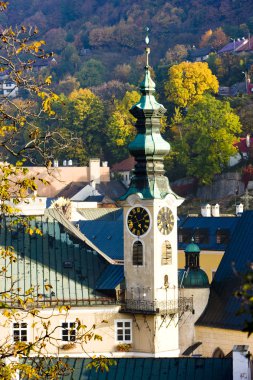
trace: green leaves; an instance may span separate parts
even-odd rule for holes
[[[200,183],[207,184],[211,182],[215,174],[220,173],[228,164],[229,158],[236,153],[236,149],[233,145],[241,131],[241,125],[238,116],[234,114],[228,102],[222,102],[209,95],[203,97],[201,101],[189,107],[186,117],[179,121],[180,137],[177,135],[174,145],[178,152],[178,159],[185,165],[188,175],[194,176],[200,180]]]

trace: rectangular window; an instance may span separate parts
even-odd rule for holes
[[[22,322],[16,322],[14,323],[13,324],[13,338],[14,342],[27,342],[28,340],[28,334],[27,323]]]
[[[132,320],[117,320],[115,321],[116,337],[116,341],[122,343],[131,343],[132,341]]]
[[[217,244],[227,244],[229,241],[230,235],[230,231],[227,229],[218,229],[216,233],[216,240]]]
[[[194,239],[196,244],[208,244],[209,242],[209,236],[208,229],[202,228],[196,228],[194,232]]]
[[[74,322],[62,322],[62,341],[73,342],[76,340],[76,323]]]
[[[191,241],[192,236],[193,238],[193,229],[186,228],[182,228],[182,226],[179,230],[178,235],[178,242],[181,243],[185,243],[189,244]]]

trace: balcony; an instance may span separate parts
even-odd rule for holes
[[[129,299],[121,300],[121,312],[137,314],[151,314],[156,315],[154,314],[167,315],[173,315],[177,314],[182,315],[184,312],[189,311],[193,312],[193,297],[186,298],[181,296],[178,300],[157,301],[137,300],[133,299]]]

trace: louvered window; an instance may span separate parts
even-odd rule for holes
[[[144,265],[143,264],[143,246],[141,242],[139,241],[135,241],[133,245],[133,265],[138,266]]]

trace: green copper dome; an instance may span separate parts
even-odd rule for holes
[[[189,244],[188,244],[185,250],[185,253],[200,253],[200,249],[198,245],[196,243],[192,242]]]
[[[181,284],[182,287],[187,288],[208,288],[209,286],[209,282],[207,274],[201,269],[199,268],[197,269],[191,269],[189,272],[185,271],[185,275],[183,276],[183,280]]]

